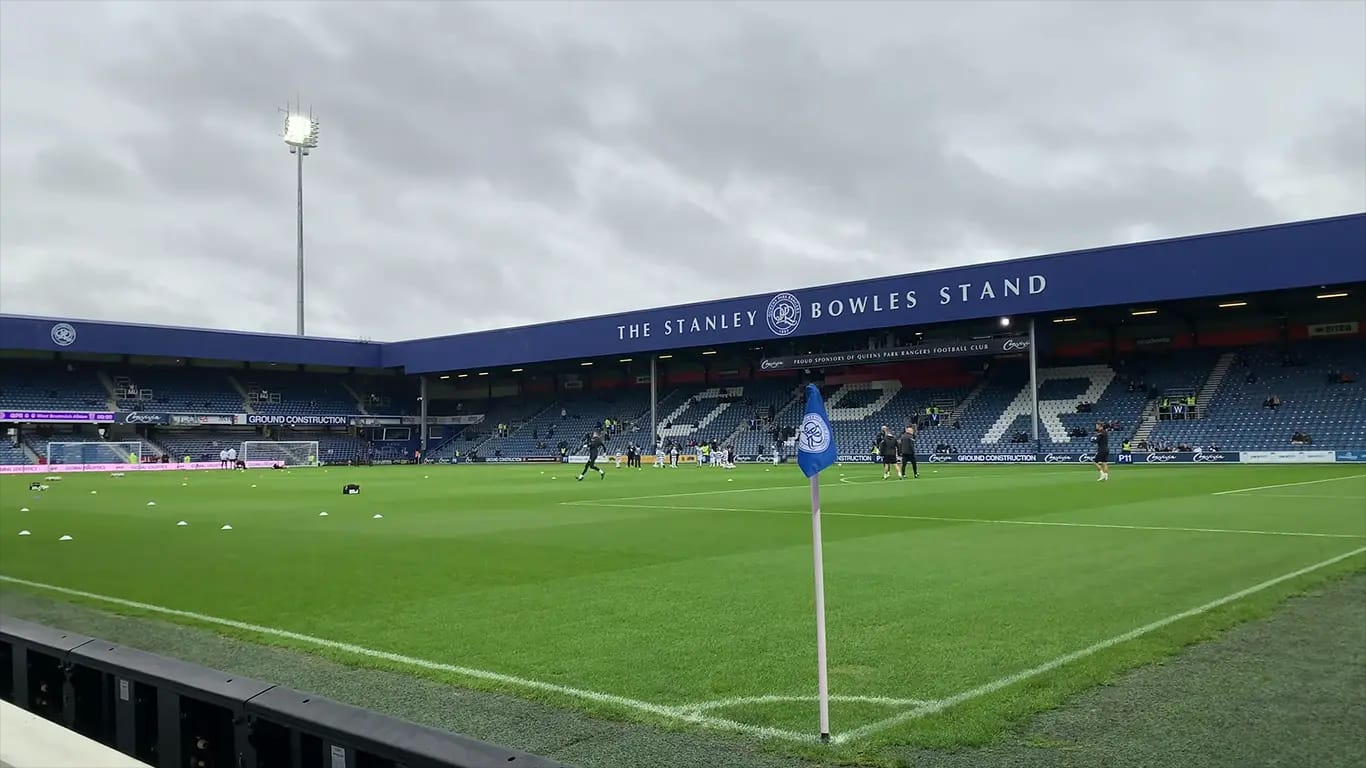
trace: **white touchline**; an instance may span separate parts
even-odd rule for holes
[[[1366,539],[1366,534],[1331,533],[1288,531],[1274,531],[1235,529],[1137,525],[1051,521],[951,517],[842,512],[833,512],[821,510],[822,517],[843,517],[983,524],[1128,530],[1143,531],[1227,534],[1344,539]],[[593,506],[614,508],[653,509],[706,512],[738,512],[787,515],[810,515],[810,511],[719,507],[692,507],[667,505],[615,504],[584,501],[579,506]]]
[[[610,498],[598,500],[572,500],[559,502],[564,506],[599,506],[598,502],[613,502],[675,498],[770,491],[795,490],[810,490],[810,483],[799,485],[790,485],[711,490]],[[987,480],[997,478],[1019,477],[1018,475],[1002,474],[982,474],[980,475],[956,475],[949,477],[923,478],[937,483],[955,480]],[[1052,475],[1075,474],[1071,472],[1032,473],[1032,477]],[[861,464],[862,467],[871,467],[876,465],[868,464]],[[848,483],[852,485],[861,485],[866,483]]]
[[[1147,634],[1182,620],[1207,613],[1212,610],[1275,586],[1366,552],[1366,546],[1351,551],[1266,581],[1177,614],[1172,615],[1057,658],[1035,667],[996,680],[942,700],[935,701],[871,724],[837,735],[832,741],[841,744],[860,739],[910,720],[938,713],[962,703],[987,695]]]
[[[1366,478],[1366,475],[1360,474],[1343,476],[1306,481],[1278,484],[1238,489],[1216,492],[1211,495],[1227,495],[1262,490],[1281,488],[1332,482],[1357,478]]]
[[[528,689],[554,693],[584,700],[613,705],[707,727],[735,731],[763,737],[806,742],[815,740],[814,736],[793,731],[752,725],[722,718],[704,716],[694,708],[660,705],[621,696],[478,669],[421,659],[312,636],[290,631],[63,587],[8,576],[0,574],[0,581],[198,622],[227,627],[267,636],[290,640],[350,654],[433,671],[438,671]]]

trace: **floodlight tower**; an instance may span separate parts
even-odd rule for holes
[[[299,109],[286,109],[283,139],[297,159],[297,334],[303,336],[305,332],[304,289],[304,239],[303,176],[303,158],[318,145],[319,121],[310,113],[306,115]]]

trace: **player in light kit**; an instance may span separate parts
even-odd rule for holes
[[[1095,440],[1096,453],[1094,462],[1100,473],[1098,482],[1108,481],[1109,449],[1108,443],[1109,435],[1105,424],[1098,422],[1096,426],[1097,432]]]
[[[605,472],[596,465],[596,460],[604,448],[604,444],[603,439],[599,433],[595,431],[583,447],[588,450],[588,458],[577,480],[582,481],[590,469],[599,473],[601,479],[605,479]]]
[[[662,441],[655,446],[655,462],[654,466],[657,468],[662,468],[666,466],[667,462],[667,449]]]
[[[670,448],[670,459],[671,461],[670,468],[677,468],[679,459],[679,449],[676,444]]]

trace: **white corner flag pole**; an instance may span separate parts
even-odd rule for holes
[[[830,739],[829,700],[829,690],[827,664],[826,623],[824,597],[822,539],[820,513],[819,474],[810,477],[811,487],[813,547],[817,632],[818,680],[820,740],[827,743]]]

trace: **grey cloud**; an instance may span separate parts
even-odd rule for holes
[[[74,4],[10,2],[0,26],[0,298],[8,311],[285,331],[294,328],[294,176],[275,108],[298,91],[323,119],[322,146],[306,163],[310,329],[318,334],[392,339],[548,320],[1097,245],[1137,236],[1166,236],[1366,209],[1366,11],[1360,3],[789,3],[574,3]],[[110,289],[150,274],[168,274],[167,289],[151,294]],[[56,291],[54,275],[80,275]]]

